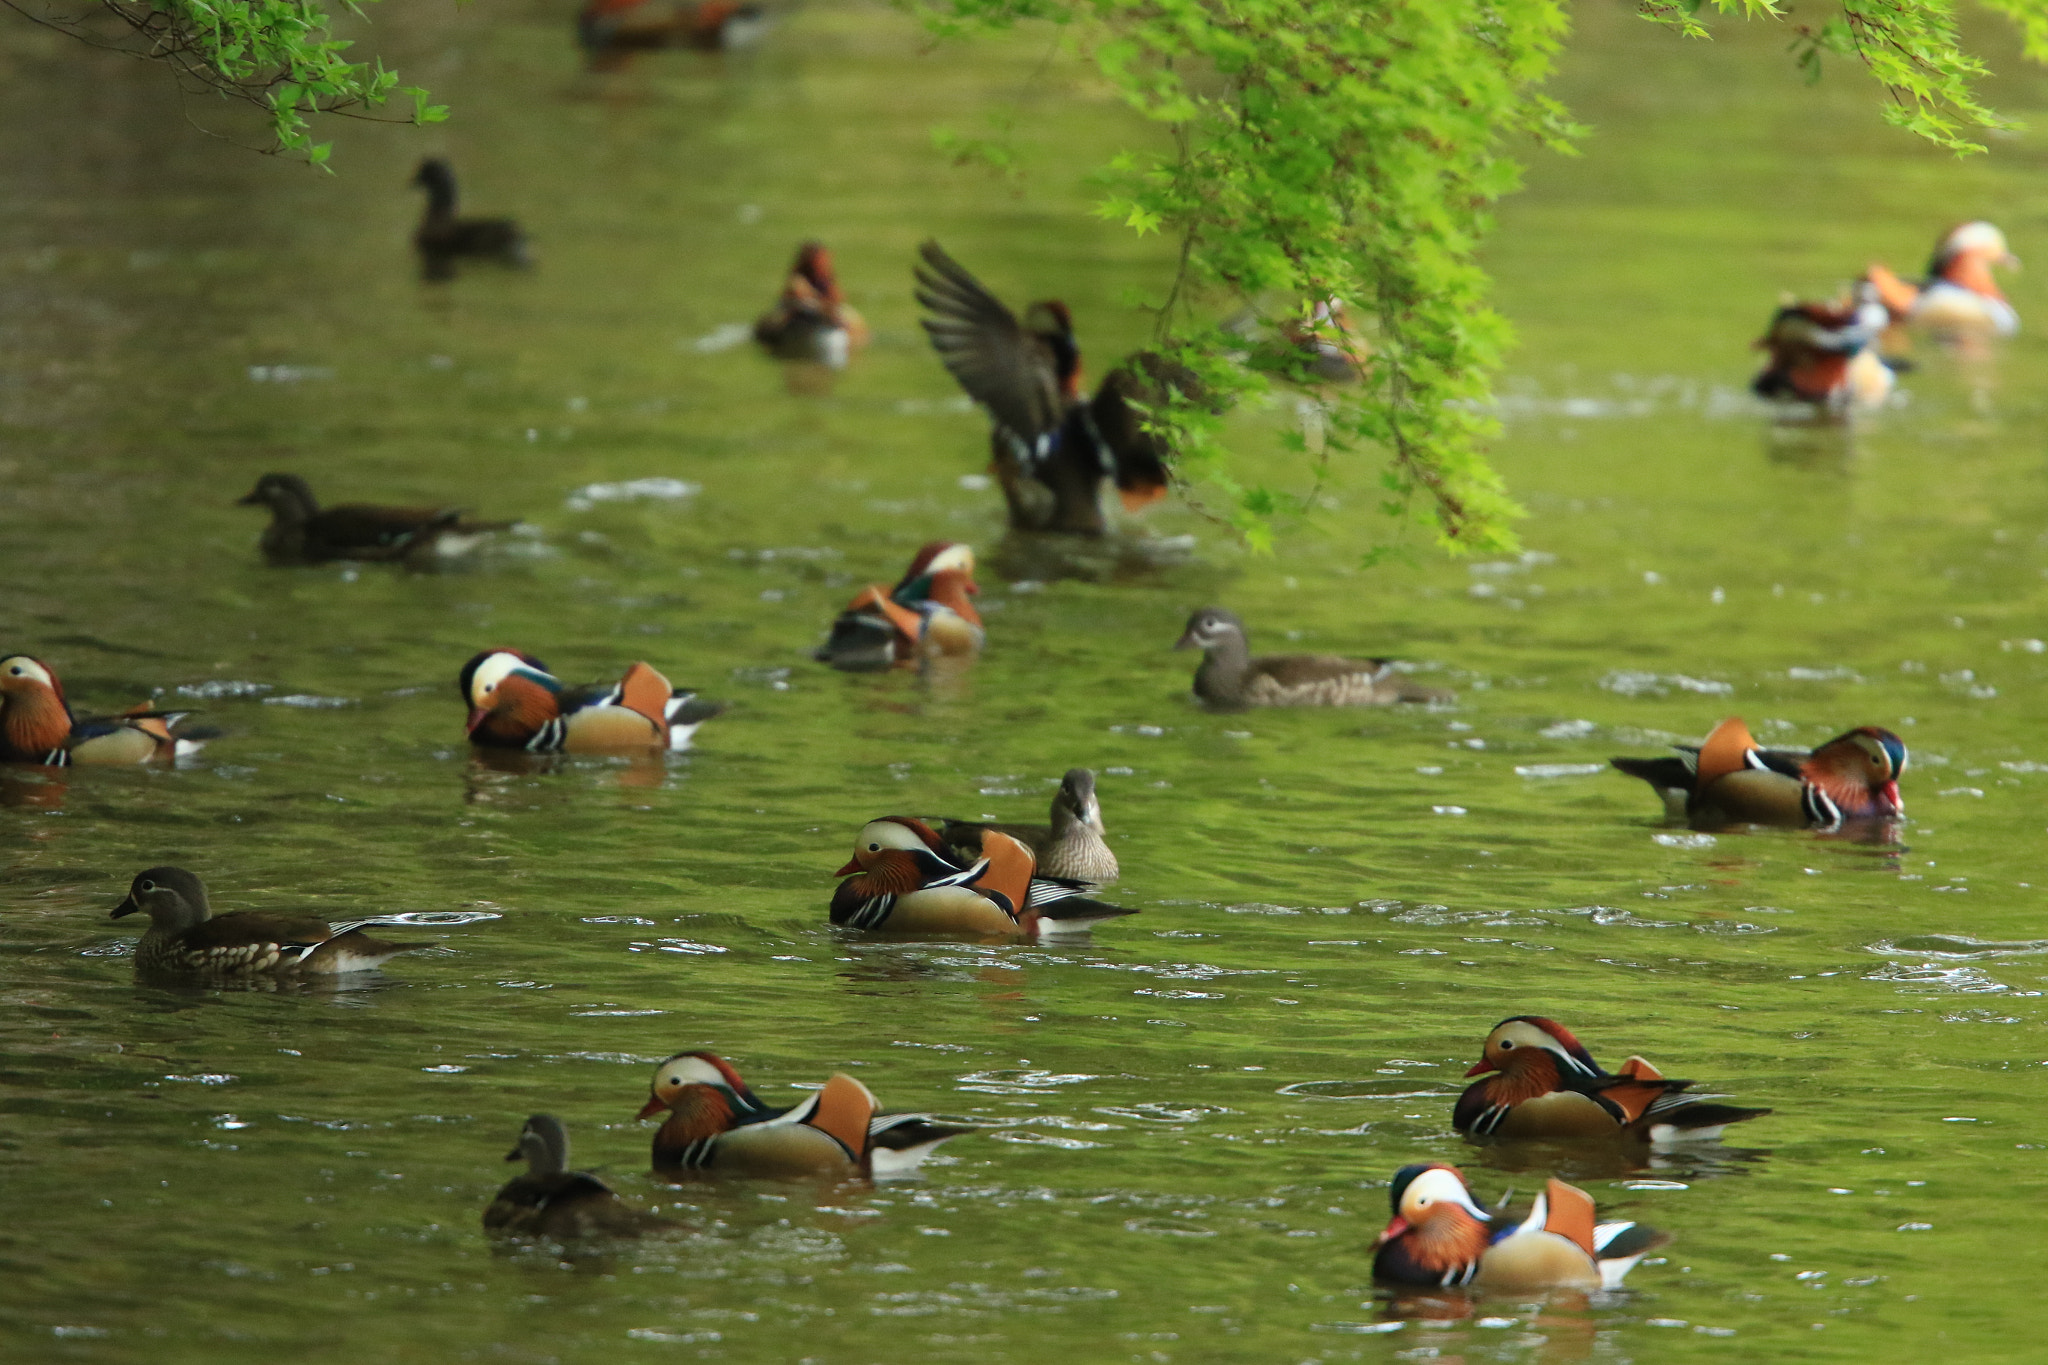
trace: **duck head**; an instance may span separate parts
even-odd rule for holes
[[[881,890],[896,891],[895,882],[908,881],[898,893],[905,893],[923,884],[922,868],[916,854],[929,853],[950,864],[951,860],[943,842],[929,826],[911,817],[884,817],[869,822],[860,830],[852,859],[833,875],[842,877],[862,873],[889,883]]]
[[[1487,1247],[1490,1215],[1475,1203],[1460,1171],[1446,1163],[1418,1163],[1397,1170],[1390,1188],[1391,1219],[1374,1244],[1376,1274],[1419,1283],[1450,1283],[1469,1274]]]
[[[526,1159],[530,1176],[543,1177],[561,1174],[568,1169],[569,1141],[564,1125],[551,1114],[535,1114],[526,1120],[515,1148],[507,1154],[505,1161]]]
[[[1539,1016],[1517,1016],[1501,1021],[1489,1034],[1482,1048],[1482,1058],[1465,1073],[1468,1078],[1498,1073],[1497,1080],[1482,1083],[1489,1100],[1502,1103],[1515,1103],[1552,1092],[1565,1077],[1595,1078],[1604,1074],[1572,1033],[1554,1021]]]
[[[762,1107],[734,1068],[718,1056],[705,1050],[674,1054],[658,1065],[650,1084],[650,1097],[636,1117],[644,1120],[670,1113],[687,1118],[708,1118],[708,1132],[724,1131],[735,1109],[757,1109]]]
[[[830,253],[824,245],[816,241],[807,241],[800,246],[791,273],[802,277],[814,289],[821,300],[829,305],[837,305],[843,300]]]
[[[237,500],[237,505],[266,506],[282,521],[303,522],[318,513],[319,505],[307,482],[300,476],[288,473],[270,473],[262,476],[250,492]]]
[[[1903,814],[1903,804],[1897,781],[1907,767],[1908,751],[1900,737],[1885,728],[1867,726],[1854,729],[1816,748],[1801,767],[1802,778],[1828,796],[1846,817],[1889,817]]]
[[[1177,650],[1200,649],[1207,651],[1228,645],[1233,639],[1241,646],[1249,648],[1243,622],[1233,613],[1220,607],[1205,607],[1192,614],[1182,635],[1173,647]]]
[[[510,650],[487,650],[475,655],[465,664],[458,677],[458,691],[470,709],[467,727],[471,733],[494,712],[510,711],[516,720],[530,720],[535,728],[555,715],[554,697],[561,687],[542,661],[530,655]]]
[[[127,896],[111,911],[109,918],[118,918],[138,912],[147,914],[155,929],[173,933],[188,929],[206,921],[211,913],[206,891],[201,879],[187,870],[167,865],[144,870],[133,879]]]
[[[1054,801],[1054,826],[1069,822],[1085,825],[1100,835],[1104,830],[1096,789],[1096,779],[1093,770],[1074,767],[1066,772]]]
[[[1963,224],[1950,231],[1937,246],[1927,274],[1991,297],[2002,297],[1993,280],[1990,267],[2018,268],[2020,261],[2010,251],[2002,231],[1989,222],[1979,220]]]
[[[920,580],[948,571],[956,571],[966,576],[966,591],[978,594],[978,586],[971,578],[976,563],[972,547],[964,543],[947,541],[932,541],[921,547],[900,579],[891,596],[901,597],[918,595],[908,591],[917,587]]]

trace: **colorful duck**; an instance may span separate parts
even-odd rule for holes
[[[1754,344],[1769,353],[1769,363],[1752,383],[1753,391],[1763,398],[1796,401],[1834,415],[1881,407],[1889,399],[1897,380],[1892,366],[1880,355],[1876,344],[1890,322],[1890,314],[1873,286],[1865,281],[1854,298],[1831,304],[1805,302],[1785,304],[1774,314],[1766,334]]]
[[[1194,695],[1213,708],[1382,705],[1400,702],[1433,703],[1453,700],[1453,693],[1412,683],[1387,659],[1358,660],[1324,655],[1251,656],[1244,623],[1232,612],[1210,606],[1194,612],[1174,649],[1203,649],[1205,656],[1193,679]]]
[[[372,916],[334,923],[316,915],[254,911],[213,915],[203,882],[194,873],[172,866],[157,866],[136,875],[126,896],[111,912],[110,919],[143,912],[151,921],[137,948],[135,963],[139,971],[227,977],[331,975],[373,969],[397,954],[430,945],[422,943],[392,943],[361,933],[364,927],[396,922],[389,917]]]
[[[1865,275],[1894,317],[1938,333],[2012,336],[2019,329],[2019,316],[1998,288],[1992,270],[1995,265],[2015,269],[2020,262],[2010,251],[2003,233],[1994,224],[1979,220],[1962,224],[1948,232],[1936,246],[1924,282],[1906,282],[1881,264],[1873,264]]]
[[[878,1113],[875,1098],[861,1083],[837,1073],[823,1087],[792,1107],[774,1108],[761,1101],[728,1062],[711,1052],[693,1051],[672,1055],[657,1066],[640,1119],[665,1117],[653,1140],[653,1167],[660,1173],[696,1172],[745,1177],[889,1178],[913,1173],[941,1143],[975,1129],[939,1124],[923,1113]]]
[[[671,48],[684,48],[715,52],[745,47],[757,39],[766,28],[766,14],[761,6],[739,0],[588,0],[577,16],[577,36],[593,70],[616,70],[624,66],[633,52]]]
[[[921,547],[902,577],[888,592],[869,584],[835,620],[826,640],[812,657],[845,671],[876,671],[897,665],[912,666],[932,655],[962,657],[977,654],[985,639],[983,624],[969,598],[980,591],[972,576],[975,560],[970,545],[936,540]]]
[[[110,766],[172,761],[197,752],[211,733],[175,729],[189,711],[158,711],[144,704],[116,716],[78,718],[72,713],[56,673],[47,665],[25,654],[0,658],[0,761],[55,766]]]
[[[395,507],[348,503],[322,509],[305,479],[293,473],[266,473],[237,504],[268,507],[273,517],[261,536],[261,549],[273,565],[317,564],[337,560],[421,563],[467,552],[487,533],[507,529],[512,522],[470,522],[459,508]]]
[[[1904,814],[1898,783],[1907,766],[1908,750],[1895,733],[1875,726],[1858,727],[1808,752],[1761,749],[1739,717],[1722,721],[1700,747],[1676,746],[1678,757],[1655,759],[1617,757],[1610,761],[1616,769],[1649,782],[1666,802],[1667,811],[1702,826],[1746,823],[1835,830],[1847,822],[1893,820]]]
[[[1482,1057],[1465,1075],[1486,1077],[1467,1087],[1454,1108],[1453,1126],[1467,1137],[1517,1139],[1625,1138],[1661,1144],[1719,1138],[1727,1125],[1767,1115],[1771,1110],[1710,1103],[1718,1097],[1685,1094],[1694,1082],[1666,1079],[1642,1057],[1630,1056],[1617,1074],[1603,1071],[1569,1030],[1550,1019],[1534,1016],[1514,1016],[1496,1025],[1485,1040]]]
[[[1119,870],[1117,859],[1105,840],[1095,775],[1089,768],[1069,769],[1052,799],[1049,824],[989,824],[948,819],[941,822],[939,836],[963,862],[983,856],[983,836],[989,830],[1000,832],[1024,843],[1037,858],[1039,869],[1049,877],[1069,879],[1097,886],[1116,880]]]
[[[627,1204],[595,1175],[568,1169],[569,1142],[565,1127],[553,1115],[537,1114],[526,1119],[517,1146],[505,1157],[506,1161],[527,1160],[528,1172],[503,1185],[482,1217],[485,1230],[493,1235],[563,1242],[635,1237],[678,1228],[673,1222]]]
[[[1005,494],[1012,528],[1099,536],[1108,532],[1104,493],[1113,483],[1126,511],[1136,511],[1163,497],[1169,485],[1168,448],[1156,433],[1146,430],[1147,415],[1164,409],[1174,392],[1191,396],[1198,383],[1183,367],[1149,352],[1133,356],[1110,373],[1092,399],[1083,396],[1080,353],[1067,306],[1055,301],[1032,304],[1021,321],[933,241],[921,245],[916,298],[927,312],[922,324],[950,374],[993,419],[992,469]]]
[[[845,302],[828,250],[819,242],[802,243],[778,300],[754,325],[754,339],[778,359],[809,361],[837,369],[846,367],[852,351],[865,347],[871,333],[861,314]]]
[[[1034,937],[1085,932],[1104,920],[1136,912],[1083,898],[1084,882],[1036,875],[1036,859],[1029,847],[1000,831],[985,829],[978,858],[970,864],[961,862],[930,827],[911,817],[892,816],[871,821],[860,831],[853,858],[835,874],[843,878],[830,903],[830,922],[844,927],[902,933],[981,934]]]
[[[1402,1285],[1441,1288],[1465,1286],[1504,1292],[1527,1292],[1548,1289],[1611,1290],[1621,1287],[1624,1277],[1643,1256],[1670,1240],[1668,1235],[1631,1222],[1596,1223],[1595,1202],[1582,1190],[1552,1177],[1523,1223],[1497,1232],[1490,1227],[1492,1216],[1475,1203],[1461,1171],[1443,1162],[1405,1165],[1395,1175],[1389,1194],[1394,1216],[1374,1244],[1373,1272],[1376,1279]]]
[[[479,746],[542,753],[627,752],[652,749],[677,752],[687,749],[697,726],[724,710],[722,703],[700,701],[693,690],[672,688],[667,678],[645,662],[633,663],[619,682],[568,688],[535,657],[512,650],[486,650],[467,661],[458,678],[458,691],[471,709],[468,721],[469,740]]]
[[[427,158],[421,162],[411,183],[427,192],[428,203],[414,235],[414,245],[421,259],[423,277],[433,282],[454,278],[460,259],[483,260],[514,267],[525,267],[531,263],[525,234],[516,222],[508,218],[461,217],[458,213],[458,193],[452,166],[442,158]]]

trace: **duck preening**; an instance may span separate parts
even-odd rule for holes
[[[830,922],[844,927],[898,933],[1002,935],[1036,937],[1085,932],[1107,919],[1137,912],[1084,898],[1090,884],[1076,879],[1038,875],[1036,858],[1029,846],[998,830],[984,827],[977,856],[970,861],[959,856],[928,825],[911,817],[893,816],[870,821],[859,833],[853,858],[834,874],[843,878],[830,903]]]
[[[1620,1288],[1628,1271],[1646,1254],[1669,1241],[1669,1235],[1631,1222],[1596,1223],[1595,1202],[1583,1190],[1552,1177],[1521,1224],[1495,1231],[1492,1215],[1476,1203],[1460,1170],[1445,1163],[1418,1163],[1397,1170],[1390,1189],[1393,1217],[1374,1244],[1373,1273],[1376,1279],[1402,1285],[1439,1288],[1470,1286],[1483,1290],[1523,1292],[1555,1288],[1593,1290]]]
[[[407,563],[416,566],[469,552],[484,535],[512,527],[512,522],[471,522],[460,508],[398,507],[348,503],[322,509],[304,477],[287,473],[264,474],[250,492],[237,500],[237,505],[268,507],[272,517],[259,542],[268,561],[275,565],[315,564],[338,560]]]
[[[1861,726],[1808,751],[1761,748],[1739,717],[1723,720],[1700,746],[1675,746],[1676,757],[1652,758],[1613,757],[1615,769],[1650,783],[1664,801],[1668,814],[1704,828],[1746,823],[1834,830],[1848,822],[1894,820],[1904,814],[1898,783],[1907,766],[1908,750],[1899,736],[1881,727]]]
[[[729,1063],[708,1051],[675,1053],[657,1066],[640,1119],[664,1118],[653,1139],[653,1166],[658,1173],[701,1172],[714,1175],[779,1178],[822,1176],[836,1179],[883,1178],[912,1174],[942,1142],[974,1131],[973,1127],[939,1124],[923,1113],[881,1112],[868,1089],[844,1074],[834,1074],[824,1086],[794,1105],[777,1108],[760,1101]]]
[[[145,703],[116,716],[75,717],[54,669],[28,655],[0,657],[0,761],[53,766],[112,766],[171,761],[197,752],[215,732],[181,726],[190,711],[154,709]]]
[[[755,41],[766,28],[767,13],[760,5],[732,0],[588,0],[577,16],[577,36],[593,70],[616,70],[624,66],[634,52],[671,48],[719,51],[741,48]]]
[[[1163,414],[1174,394],[1193,397],[1199,384],[1187,369],[1155,353],[1138,353],[1110,372],[1092,399],[1082,392],[1081,357],[1067,306],[1054,300],[1032,304],[1021,321],[936,244],[929,240],[920,247],[916,297],[927,313],[922,323],[948,372],[993,419],[992,470],[1005,494],[1012,528],[1099,536],[1108,532],[1105,493],[1113,484],[1126,511],[1136,511],[1163,497],[1169,485],[1169,449],[1159,434],[1146,428],[1150,417]]]
[[[1894,370],[1878,351],[1877,343],[1890,323],[1890,312],[1867,281],[1858,286],[1856,297],[1830,304],[1806,302],[1787,303],[1774,314],[1765,335],[1754,344],[1769,353],[1769,361],[1751,385],[1760,397],[1798,402],[1833,415],[1883,406],[1897,382]]]
[[[989,831],[1000,832],[1026,845],[1036,857],[1039,870],[1046,876],[1074,880],[1097,886],[1116,880],[1119,870],[1116,856],[1107,844],[1093,770],[1085,768],[1068,769],[1052,799],[1049,824],[983,823],[949,819],[941,821],[938,834],[960,860],[968,863],[983,856],[984,835]]]
[[[1959,336],[1975,335],[2010,336],[2019,330],[2019,317],[1996,284],[1992,267],[2018,268],[2019,262],[2009,249],[2003,232],[1994,225],[1982,220],[1962,224],[1945,234],[1937,244],[1923,281],[1907,282],[1881,264],[1873,264],[1864,276],[1895,318],[1937,333]]]
[[[1203,649],[1205,657],[1192,680],[1196,698],[1215,708],[1382,705],[1400,702],[1434,703],[1454,700],[1452,692],[1413,683],[1388,659],[1359,660],[1325,655],[1251,656],[1244,624],[1232,611],[1209,606],[1193,613],[1174,649]]]
[[[897,584],[887,591],[874,584],[863,589],[836,618],[826,640],[812,657],[844,671],[877,671],[896,666],[912,666],[931,656],[965,657],[978,653],[984,641],[984,626],[970,599],[980,590],[972,577],[975,561],[971,547],[957,542],[935,541],[922,546]]]
[[[470,708],[467,725],[470,742],[483,747],[543,753],[625,753],[650,750],[684,751],[699,724],[723,711],[724,703],[700,700],[693,690],[673,688],[666,677],[645,662],[634,662],[618,682],[569,687],[549,672],[542,661],[521,652],[501,649],[481,651],[465,664],[458,677],[458,692]]]
[[[360,932],[365,927],[399,922],[388,916],[368,916],[335,923],[315,915],[283,912],[241,911],[214,916],[201,878],[175,866],[157,866],[136,875],[126,896],[111,912],[110,919],[143,912],[151,921],[135,952],[139,971],[234,977],[329,975],[374,969],[397,954],[431,945],[383,941]]]
[[[504,1160],[526,1160],[529,1170],[502,1186],[482,1216],[485,1230],[495,1235],[563,1242],[635,1237],[679,1228],[674,1222],[627,1204],[596,1175],[568,1169],[569,1142],[565,1127],[553,1115],[537,1114],[527,1118],[515,1147]]]
[[[454,278],[459,260],[469,259],[490,261],[517,268],[531,264],[526,235],[513,219],[464,217],[458,215],[458,193],[452,166],[442,158],[426,158],[418,165],[412,184],[427,191],[427,207],[412,239],[421,259],[423,277],[432,281]]]
[[[845,302],[828,250],[820,243],[813,241],[801,245],[783,288],[775,304],[754,323],[755,341],[778,359],[816,362],[835,369],[845,367],[852,352],[866,346],[870,330],[860,314]]]
[[[1539,1016],[1514,1016],[1496,1025],[1484,1041],[1482,1057],[1465,1075],[1486,1077],[1467,1087],[1454,1108],[1453,1126],[1472,1138],[1531,1139],[1623,1138],[1658,1144],[1716,1139],[1728,1125],[1770,1114],[1768,1108],[1747,1108],[1713,1102],[1725,1097],[1687,1094],[1693,1081],[1667,1079],[1639,1055],[1628,1057],[1617,1074],[1603,1070],[1566,1027]]]

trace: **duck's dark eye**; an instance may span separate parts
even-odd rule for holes
[[[17,665],[10,669],[10,673],[14,676],[23,676],[25,671],[21,666]]]
[[[1512,1040],[1501,1040],[1500,1047],[1504,1050],[1508,1050],[1514,1048],[1515,1044]]]
[[[145,880],[139,884],[139,889],[145,893],[152,892],[157,889],[156,884],[152,881]]]
[[[877,843],[870,843],[868,847],[869,851],[874,852],[880,851],[881,846]]]

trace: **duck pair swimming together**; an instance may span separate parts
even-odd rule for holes
[[[853,858],[834,874],[842,878],[830,902],[830,922],[847,928],[894,933],[1042,937],[1086,932],[1107,919],[1137,912],[1086,898],[1093,884],[1083,879],[1041,875],[1033,848],[994,826],[975,826],[974,853],[963,853],[962,845],[951,845],[923,821],[907,816],[890,816],[868,822],[857,837]]]
[[[1668,815],[1705,829],[1748,823],[1835,831],[1847,824],[1892,821],[1904,815],[1898,783],[1908,764],[1908,749],[1897,734],[1876,726],[1858,727],[1809,751],[1762,748],[1737,716],[1722,721],[1700,746],[1675,745],[1676,757],[1650,758],[1616,757],[1610,761],[1617,770],[1649,782],[1664,801]]]

